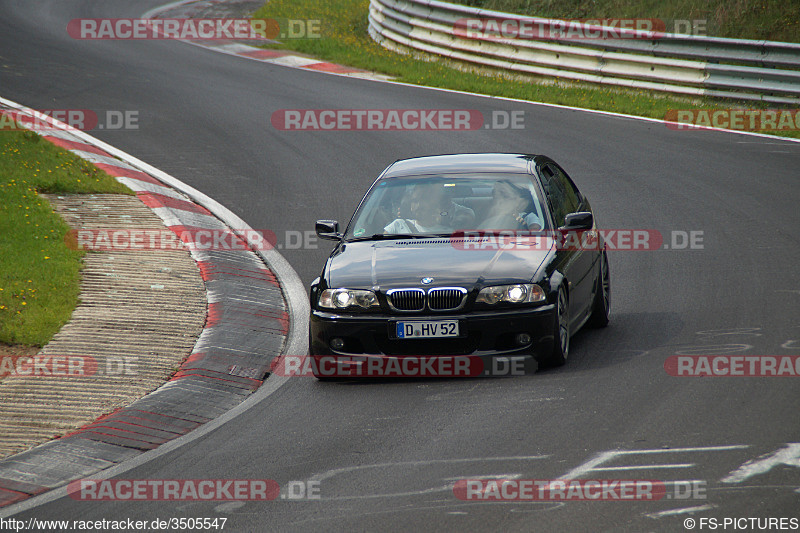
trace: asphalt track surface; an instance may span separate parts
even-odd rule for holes
[[[309,378],[293,378],[256,406],[210,434],[123,474],[126,479],[273,479],[283,486],[292,481],[319,480],[321,500],[262,502],[88,502],[62,498],[16,516],[46,519],[165,519],[184,516],[229,518],[225,530],[389,530],[684,531],[684,518],[800,517],[800,461],[787,443],[800,442],[800,378],[684,378],[666,375],[663,362],[672,354],[800,355],[800,193],[800,143],[728,133],[673,131],[659,123],[334,76],[248,61],[173,41],[77,41],[66,35],[66,22],[77,17],[138,17],[160,1],[0,0],[0,95],[36,109],[133,110],[139,112],[139,130],[90,132],[97,137],[169,173],[224,204],[253,227],[277,232],[312,230],[318,217],[346,221],[366,187],[382,169],[397,158],[435,153],[505,151],[543,153],[559,161],[591,199],[601,227],[657,229],[669,237],[671,231],[703,231],[703,250],[612,251],[613,315],[610,327],[576,334],[566,367],[508,379],[413,381],[355,384],[323,384]],[[526,129],[459,132],[281,132],[270,126],[271,113],[281,109],[407,108],[524,111]],[[454,480],[481,476],[548,480],[574,476],[586,479],[700,480],[705,498],[648,502],[463,502],[450,490]],[[307,285],[318,273],[330,248],[323,241],[318,248],[281,250]],[[609,450],[650,451],[610,457],[591,471],[581,466]],[[722,480],[753,459],[762,461],[732,483]],[[782,461],[769,455],[786,447]]]

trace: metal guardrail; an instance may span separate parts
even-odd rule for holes
[[[565,21],[523,16],[473,8],[434,0],[370,0],[369,31],[372,38],[385,47],[404,52],[409,50],[442,56],[462,62],[536,76],[669,92],[688,95],[751,100],[782,104],[800,104],[800,44],[673,34],[581,24],[587,33],[598,30],[618,34],[621,38],[579,39],[549,36],[565,26]],[[471,34],[466,27],[466,21],[486,21],[490,19],[533,25],[547,31],[548,38],[506,37],[502,35]]]

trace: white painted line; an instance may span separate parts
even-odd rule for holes
[[[507,97],[486,95],[477,93],[441,88],[402,83],[390,80],[369,80],[398,85],[410,86],[437,91],[473,96],[534,105],[596,114],[619,118],[647,121],[666,125],[675,123],[662,119],[644,117],[609,111],[595,110],[565,105],[525,100]],[[724,129],[706,128],[706,131],[712,131],[737,134],[770,139],[788,142],[800,143],[800,139],[796,138],[781,137],[762,133]]]
[[[647,465],[625,466],[611,467],[593,468],[593,471],[609,471],[632,470],[666,469],[669,468],[690,468],[697,465],[694,463],[685,463],[681,464],[669,464]]]
[[[433,464],[456,464],[487,461],[511,461],[534,460],[542,460],[550,458],[550,455],[533,455],[531,456],[512,456],[490,457],[468,458],[442,459],[425,460],[394,462],[379,463],[338,468],[329,470],[320,474],[314,474],[308,479],[316,481],[321,481],[342,473],[350,472],[368,469],[405,466],[408,467],[421,466]]]
[[[611,461],[618,457],[643,454],[644,455],[654,454],[677,453],[706,452],[727,451],[748,448],[748,445],[730,445],[726,446],[691,447],[664,449],[622,450],[615,450],[602,452],[594,458],[571,470],[557,479],[568,480],[579,478],[593,471],[638,469],[657,468],[661,469],[668,468],[685,468],[691,466],[684,463],[669,465],[643,465],[608,467],[600,467],[600,465]]]
[[[763,455],[756,459],[747,462],[721,480],[724,483],[738,483],[746,480],[751,477],[766,473],[776,466],[783,465],[792,466],[800,468],[800,443],[789,443],[783,448],[769,454]]]
[[[470,475],[451,477],[446,477],[442,480],[453,482],[454,483],[461,480],[470,480],[474,479],[481,480],[502,480],[519,479],[523,476],[519,472],[514,474],[494,474]]]
[[[726,451],[738,449],[745,449],[751,447],[748,445],[724,445],[722,446],[696,447],[670,448],[664,449],[627,450],[623,450],[616,452],[620,455],[646,454],[667,453],[699,452],[718,451]]]
[[[308,480],[320,482],[340,474],[359,471],[367,469],[386,468],[405,468],[422,467],[432,464],[460,464],[474,462],[503,461],[532,460],[540,460],[550,458],[548,454],[538,456],[524,456],[469,458],[422,460],[356,465],[347,467],[332,469],[322,473],[312,475]],[[450,492],[453,487],[452,478],[446,478],[443,485],[416,490],[393,493],[378,494],[378,493],[348,495],[331,497],[323,497],[322,500],[333,501],[359,500],[368,499],[394,498],[429,494],[439,492]],[[518,474],[512,474],[514,480]]]
[[[763,142],[743,141],[736,141],[737,144],[749,144],[770,145],[783,145],[783,143],[771,142]]]
[[[732,352],[741,352],[749,350],[753,348],[753,345],[745,344],[721,344],[719,345],[702,345],[688,346],[675,351],[674,353],[678,355],[696,355],[719,354],[726,354]]]
[[[674,516],[682,514],[690,514],[710,510],[715,508],[716,506],[712,504],[703,504],[705,505],[698,506],[675,509],[663,511],[654,513],[644,515],[650,518],[657,519],[668,516]]]

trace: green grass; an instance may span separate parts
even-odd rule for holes
[[[499,11],[550,18],[584,19],[589,18],[653,18],[665,21],[668,31],[672,30],[674,20],[707,20],[706,35],[722,37],[793,42],[800,42],[800,1],[791,0],[593,0],[450,0],[455,3]]]
[[[68,248],[64,239],[69,227],[37,193],[107,193],[132,194],[130,190],[88,162],[44,140],[33,132],[1,131],[0,136],[0,343],[42,346],[67,322],[78,301],[82,251]]]
[[[367,33],[367,19],[369,0],[270,0],[254,14],[254,18],[297,19],[317,19],[321,21],[321,37],[310,39],[287,39],[273,48],[286,48],[326,60],[393,76],[400,82],[499,96],[663,119],[669,109],[703,108],[708,109],[739,107],[748,109],[774,107],[751,102],[691,98],[684,98],[659,93],[570,84],[566,86],[535,83],[529,80],[510,79],[499,72],[487,73],[480,75],[450,67],[439,61],[421,61],[410,56],[388,51],[373,41]],[[769,132],[784,136],[800,137],[800,132]],[[556,8],[558,2],[549,2]]]

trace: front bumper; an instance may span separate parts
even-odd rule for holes
[[[456,314],[399,315],[343,314],[312,310],[310,320],[309,351],[311,355],[334,355],[339,360],[362,360],[366,357],[373,356],[405,358],[410,356],[433,357],[444,356],[451,357],[462,356],[481,359],[487,369],[497,364],[497,359],[522,357],[528,360],[551,353],[553,345],[554,315],[554,305],[550,304],[532,308],[506,309]],[[458,320],[461,337],[444,339],[393,339],[394,323],[400,320]],[[331,349],[330,342],[334,337],[344,340],[344,346],[337,350]],[[521,345],[516,342],[519,333],[528,333],[531,341]]]

